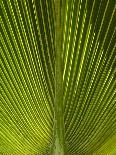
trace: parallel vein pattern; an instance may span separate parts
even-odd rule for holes
[[[0,46],[1,44],[0,52],[0,154],[7,155],[48,155],[53,141],[54,107],[55,85],[55,18],[54,0],[0,0],[0,7],[1,12],[0,21]],[[62,16],[62,24],[63,26],[62,35],[63,87],[63,106],[65,130],[66,149],[70,155],[90,155],[97,151],[99,153],[99,148],[103,145],[101,149],[102,153],[104,153],[102,149],[110,143],[110,138],[113,137],[113,141],[115,141],[113,136],[116,134],[115,117],[115,89],[116,85],[114,76],[115,70],[115,55],[116,47],[115,43],[116,37],[115,19],[116,11],[116,7],[115,0],[62,0],[61,10]],[[116,149],[112,148],[115,153]]]
[[[1,1],[1,19],[0,17],[1,24],[1,88],[1,124],[0,122],[1,128],[0,132],[1,142],[2,142],[0,152],[4,154],[5,153],[18,155],[21,154],[45,154],[49,148],[50,144],[52,143],[53,113],[54,91],[54,65],[55,61],[54,44],[54,21],[53,10],[54,12],[52,1],[20,1],[16,0],[12,1],[8,0],[9,1]]]
[[[115,110],[114,106],[115,104],[115,90],[114,73],[115,61],[114,52],[116,51],[115,42],[116,37],[115,24],[115,19],[116,9],[115,2],[111,1],[91,0],[82,1],[82,0],[77,1],[75,0],[67,0],[65,8],[65,15],[63,35],[63,55],[62,53],[63,61],[63,73],[64,93],[63,98],[64,108],[65,134],[66,139],[67,143],[67,147],[70,155],[85,154],[91,154],[103,144],[112,135],[116,132],[116,127],[114,126]]]

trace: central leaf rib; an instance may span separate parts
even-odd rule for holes
[[[61,35],[62,31],[61,20],[61,7],[60,0],[55,0],[55,33],[55,51],[56,55],[55,66],[55,93],[54,110],[54,138],[52,154],[55,155],[63,155],[65,154],[64,140],[64,127],[63,110],[63,84],[62,67],[62,56],[61,58],[62,52],[61,41],[62,36]]]

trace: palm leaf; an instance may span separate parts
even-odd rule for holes
[[[59,154],[80,155],[84,154],[88,155],[95,154],[116,154],[116,144],[115,109],[115,79],[114,74],[116,45],[115,47],[116,34],[115,23],[116,6],[114,0],[54,0],[56,1],[48,0],[1,0],[0,5],[1,15],[0,19],[1,27],[0,39],[1,43],[0,56],[0,80],[1,84],[0,91],[1,92],[0,99],[1,110],[0,117],[0,153],[4,155],[46,155],[51,154],[55,155]]]

